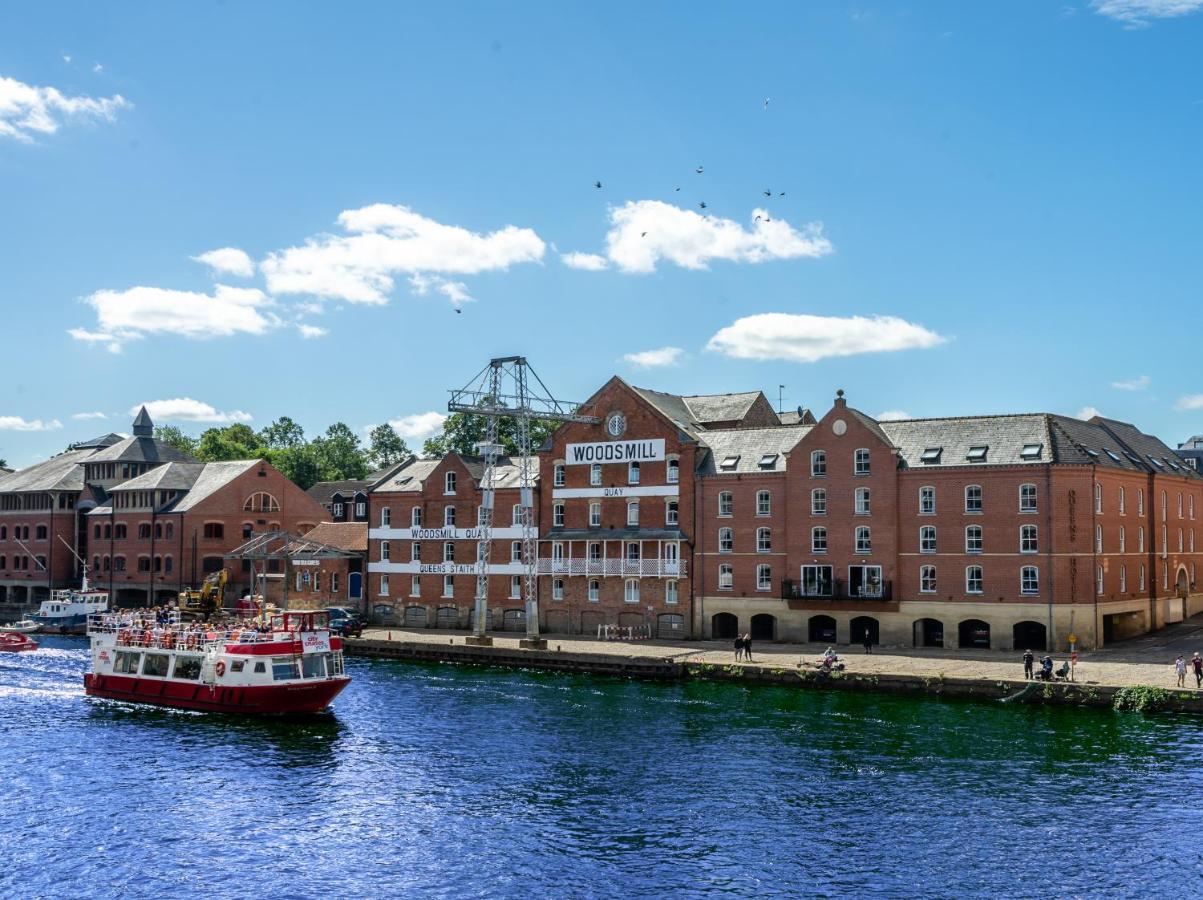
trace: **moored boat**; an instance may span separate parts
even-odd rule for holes
[[[266,714],[313,713],[326,709],[351,680],[344,671],[341,639],[330,634],[325,612],[291,611],[270,616],[266,624],[230,626],[140,623],[128,613],[94,614],[88,621],[93,669],[85,677],[85,692],[95,697],[209,712]]]
[[[37,632],[41,626],[36,622],[27,618],[12,624],[0,626],[0,634],[6,633],[23,634],[31,634]]]
[[[17,652],[38,650],[39,644],[26,634],[11,632],[0,633],[0,651],[7,652]]]
[[[108,608],[108,591],[88,588],[85,576],[83,588],[79,590],[69,589],[52,591],[50,598],[41,603],[38,612],[30,616],[31,620],[37,624],[42,632],[64,634],[84,634],[90,615],[105,612]]]

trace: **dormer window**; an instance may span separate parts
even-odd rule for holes
[[[1020,454],[1021,458],[1025,460],[1037,460],[1041,458],[1043,445],[1039,443],[1029,443],[1023,445]]]
[[[731,455],[724,458],[720,464],[720,468],[725,471],[733,471],[737,467],[740,457],[739,455]]]
[[[773,453],[762,455],[758,464],[760,468],[767,469],[775,467],[779,454]]]
[[[1106,454],[1114,461],[1118,463],[1121,462],[1121,458],[1115,452],[1108,448],[1104,447],[1103,449]]]
[[[1085,448],[1085,453],[1093,459],[1097,459],[1099,457],[1099,453],[1093,449]]]
[[[965,458],[972,463],[982,463],[987,460],[988,446],[984,445],[970,446]]]
[[[939,463],[942,453],[942,447],[929,447],[924,449],[920,456],[920,460],[924,463],[931,464]]]

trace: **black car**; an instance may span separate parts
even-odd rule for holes
[[[344,637],[361,637],[365,622],[357,611],[344,607],[333,607],[325,609],[329,616],[331,632]]]

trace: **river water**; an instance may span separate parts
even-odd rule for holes
[[[329,715],[301,721],[266,721],[166,711],[87,699],[81,689],[88,654],[82,639],[46,638],[36,654],[0,654],[0,763],[4,778],[0,896],[431,897],[975,896],[1010,897],[1167,895],[1203,886],[1202,722],[1191,718],[961,703],[723,684],[657,684],[501,670],[349,659],[353,681]]]

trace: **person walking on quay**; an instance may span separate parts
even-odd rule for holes
[[[753,661],[751,653],[751,649],[752,641],[750,633],[746,633],[743,638],[743,648],[745,661],[749,662]]]
[[[1022,657],[1025,680],[1032,680],[1033,676],[1033,669],[1035,657],[1032,651],[1029,649],[1024,652]]]
[[[1203,688],[1203,658],[1197,650],[1191,659],[1191,663],[1196,679],[1197,688]]]
[[[1184,657],[1180,655],[1176,658],[1175,665],[1175,670],[1177,678],[1177,687],[1185,687],[1186,663]]]
[[[871,654],[873,642],[870,629],[866,627],[863,632],[863,638],[862,643],[866,654]]]
[[[744,640],[742,636],[737,634],[734,640],[734,648],[735,660],[736,662],[740,661],[743,657],[745,646]]]

